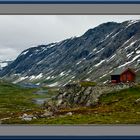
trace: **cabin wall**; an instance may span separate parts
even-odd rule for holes
[[[131,82],[134,82],[135,80],[135,76],[131,71],[128,71],[124,72],[124,73],[120,75],[120,81],[123,82],[129,82],[127,81]]]

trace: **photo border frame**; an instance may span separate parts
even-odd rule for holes
[[[140,15],[140,0],[130,1],[132,0],[127,0],[119,1],[115,0],[115,1],[111,0],[105,1],[107,0],[98,0],[100,1],[90,0],[87,1],[83,0],[78,0],[74,1],[74,0],[69,1],[65,0],[41,0],[43,1],[35,0],[28,0],[30,1],[24,0],[25,1],[18,0],[12,1],[14,0],[8,0],[2,1],[0,0],[0,15],[75,15],[112,15],[121,15],[119,14],[128,15]],[[12,125],[14,126],[8,125],[1,125],[0,128],[0,139],[99,139],[106,139],[104,140],[111,139],[140,139],[140,125],[99,125],[94,125],[90,126],[86,125],[71,126],[67,125],[67,126],[63,125],[63,126],[58,125],[54,126],[54,125],[43,126],[35,125],[31,126],[27,125]]]

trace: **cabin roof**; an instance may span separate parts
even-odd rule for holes
[[[111,75],[120,75],[124,72],[128,70],[129,70],[133,73],[135,74],[135,72],[130,68],[117,68],[116,70],[111,73]]]

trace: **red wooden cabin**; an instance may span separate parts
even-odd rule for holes
[[[132,69],[128,68],[124,70],[122,69],[117,69],[113,74],[112,72],[111,78],[111,82],[113,83],[117,83],[124,82],[122,83],[130,82],[134,82],[135,80],[136,74]]]

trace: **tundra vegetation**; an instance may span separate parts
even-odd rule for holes
[[[91,106],[87,106],[83,104],[77,106],[73,105],[74,106],[68,107],[68,106],[64,108],[60,106],[53,112],[50,111],[50,109],[46,108],[45,104],[39,105],[33,102],[33,99],[38,98],[53,98],[53,100],[57,100],[60,94],[57,88],[42,87],[38,88],[23,88],[18,85],[12,84],[1,80],[0,85],[0,116],[1,124],[39,124],[50,125],[55,124],[60,125],[65,124],[63,125],[71,124],[75,125],[80,124],[139,124],[140,122],[140,86],[139,84],[131,86],[132,87],[122,89],[115,91],[115,90],[107,93],[101,94],[98,99],[97,103]],[[80,88],[90,88],[91,89],[97,86],[95,83],[88,82],[86,83],[81,83]],[[34,94],[38,91],[42,90],[42,88],[49,91],[45,94]],[[77,89],[80,90],[82,89]]]

